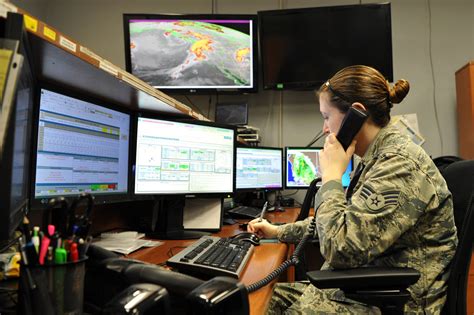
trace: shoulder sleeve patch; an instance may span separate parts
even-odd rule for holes
[[[376,211],[386,206],[393,205],[397,205],[400,194],[400,191],[392,190],[379,191],[367,184],[364,184],[361,189],[360,195],[362,202],[366,205],[369,210]]]

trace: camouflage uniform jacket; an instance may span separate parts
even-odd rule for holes
[[[428,155],[408,138],[400,134],[394,127],[388,126],[380,131],[361,160],[364,167],[350,200],[346,201],[341,181],[330,181],[324,184],[316,195],[316,205],[320,205],[316,215],[317,225],[316,231],[320,241],[320,250],[326,261],[322,269],[352,268],[367,265],[403,267],[412,267],[421,273],[420,280],[409,288],[411,298],[405,308],[405,313],[419,313],[436,314],[440,312],[446,298],[446,283],[449,276],[448,266],[455,252],[457,241],[456,227],[454,222],[452,198],[445,181]],[[311,218],[279,227],[278,238],[286,242],[297,242],[306,230]]]

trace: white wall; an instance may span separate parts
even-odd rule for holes
[[[458,155],[456,115],[455,72],[470,60],[474,60],[474,1],[470,0],[391,0],[394,74],[394,79],[405,78],[411,83],[411,91],[403,102],[394,106],[393,114],[417,113],[420,128],[427,141],[424,146],[425,150],[434,157],[442,155]],[[212,13],[255,13],[260,10],[346,4],[356,4],[360,1],[324,0],[260,0],[256,1],[208,0],[13,0],[15,4],[31,13],[120,67],[125,68],[122,13]],[[323,125],[312,92],[276,91],[261,91],[256,94],[236,96],[219,96],[219,101],[247,101],[249,105],[249,124],[260,128],[264,146],[306,145]],[[180,95],[175,97],[183,102],[197,107],[212,118],[216,96],[190,96],[191,103]]]

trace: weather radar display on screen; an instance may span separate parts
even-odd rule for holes
[[[286,188],[307,188],[313,179],[319,176],[321,176],[319,154],[321,148],[295,148],[287,147],[286,152]],[[350,179],[350,173],[352,170],[352,159],[342,178],[342,184],[345,188],[349,185]]]
[[[177,16],[165,18],[132,19],[128,20],[130,53],[130,72],[156,88],[163,89],[224,89],[232,88],[237,89],[254,88],[254,38],[252,20],[228,19],[181,19]]]

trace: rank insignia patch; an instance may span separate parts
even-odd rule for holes
[[[378,192],[368,185],[363,185],[361,192],[361,197],[365,202],[365,203],[369,210],[375,211],[380,209],[388,205],[397,205],[400,192],[393,190],[388,191]]]

